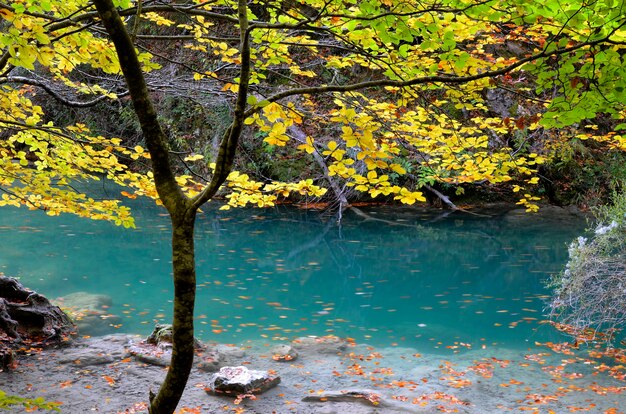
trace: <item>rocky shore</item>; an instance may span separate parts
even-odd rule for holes
[[[266,347],[266,352],[253,352],[250,347],[216,344],[203,346],[198,352],[187,389],[179,407],[179,413],[237,412],[262,413],[325,413],[417,412],[413,408],[393,399],[382,390],[372,390],[372,383],[357,372],[350,376],[344,372],[357,368],[350,365],[350,353],[358,348],[337,337],[299,338],[289,344]],[[149,390],[156,391],[165,374],[169,351],[165,348],[153,345],[137,336],[120,334],[77,340],[66,346],[53,349],[35,350],[19,356],[16,369],[0,373],[0,384],[5,392],[26,397],[43,397],[48,401],[60,401],[63,413],[101,412],[106,413],[144,413]],[[228,393],[212,392],[211,378],[221,367],[243,367],[262,370],[281,380],[271,388],[254,397]],[[11,412],[24,412],[28,411],[14,408]],[[382,369],[377,375],[385,375]],[[369,381],[369,389],[363,386]]]
[[[594,412],[620,413],[620,407],[626,406],[625,388],[622,381],[609,382],[593,373],[591,367],[579,363],[577,376],[557,369],[563,355],[535,354],[530,357],[517,351],[500,349],[496,358],[485,350],[474,350],[448,358],[441,355],[421,355],[409,348],[393,348],[377,349],[330,336],[299,338],[289,343],[275,344],[250,343],[245,346],[218,344],[201,344],[187,387],[177,413],[291,413],[314,414],[349,413],[432,413],[447,412],[470,413],[497,413],[537,409],[563,413],[575,408],[585,408]],[[62,413],[145,413],[149,390],[156,391],[165,374],[168,355],[167,349],[150,344],[142,337],[121,334],[77,340],[63,347],[19,354],[15,370],[0,372],[0,388],[9,394],[61,402]],[[258,395],[212,392],[215,373],[224,367],[244,367],[251,370],[261,370],[280,380]],[[10,412],[21,413],[27,410],[15,408]]]

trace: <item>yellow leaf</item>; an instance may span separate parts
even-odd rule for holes
[[[192,155],[186,156],[184,159],[184,161],[195,161],[199,160],[204,159],[204,156],[200,154],[194,154]]]
[[[388,166],[392,169],[392,170],[401,175],[407,174],[406,173],[406,171],[401,165],[393,163]]]

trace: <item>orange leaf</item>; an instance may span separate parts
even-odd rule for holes
[[[187,407],[182,407],[180,410],[175,412],[175,414],[202,414],[201,409],[200,407],[191,408]]]

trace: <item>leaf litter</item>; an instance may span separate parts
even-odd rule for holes
[[[346,349],[334,353],[314,348],[301,350],[296,361],[274,361],[268,343],[254,342],[229,347],[241,351],[241,356],[233,363],[269,370],[283,379],[280,386],[259,396],[243,395],[232,398],[208,396],[202,389],[210,374],[193,368],[190,382],[177,413],[232,412],[316,413],[324,403],[350,413],[370,413],[372,408],[430,413],[435,412],[486,413],[506,412],[555,413],[582,412],[618,414],[626,407],[626,349],[605,349],[592,342],[537,343],[526,352],[501,348],[477,349],[457,344],[460,348],[446,354],[427,354],[412,348],[390,347],[380,349],[345,339]],[[123,335],[117,335],[115,340],[96,338],[81,339],[74,347],[55,350],[45,350],[20,359],[17,371],[0,373],[3,390],[8,393],[62,402],[62,412],[145,413],[148,389],[155,390],[165,373],[164,368],[141,363],[125,355],[120,349]],[[83,355],[85,348],[95,347],[100,353],[108,341],[115,362],[82,366],[75,362],[61,363],[60,358],[79,346]],[[317,343],[322,344],[326,341],[322,336]]]

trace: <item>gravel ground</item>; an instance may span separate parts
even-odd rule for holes
[[[498,360],[480,349],[447,357],[440,355],[421,355],[411,348],[386,348],[381,350],[346,342],[335,337],[306,338],[283,344],[282,350],[291,347],[299,354],[289,361],[275,361],[275,348],[261,344],[244,347],[212,344],[198,356],[183,397],[179,405],[178,413],[320,413],[426,413],[455,412],[464,413],[543,412],[568,413],[574,407],[586,407],[588,412],[600,413],[605,412],[620,413],[626,406],[626,398],[618,388],[603,395],[589,390],[589,385],[603,380],[590,372],[578,378],[556,380],[545,369],[549,363],[535,364],[518,351],[498,350]],[[128,335],[111,335],[104,337],[77,340],[69,346],[20,356],[18,368],[11,372],[0,372],[0,388],[9,394],[31,397],[43,397],[49,401],[60,401],[62,413],[144,413],[149,390],[156,391],[167,369],[161,365],[167,355],[131,355],[132,344],[139,344],[142,338]],[[222,366],[239,366],[270,371],[281,378],[280,384],[253,399],[246,398],[239,402],[232,396],[219,396],[205,392],[212,372]],[[29,412],[24,409],[12,408],[11,413]],[[555,366],[563,355],[554,355]],[[468,371],[467,366],[479,367]],[[624,387],[624,382],[613,384]]]

